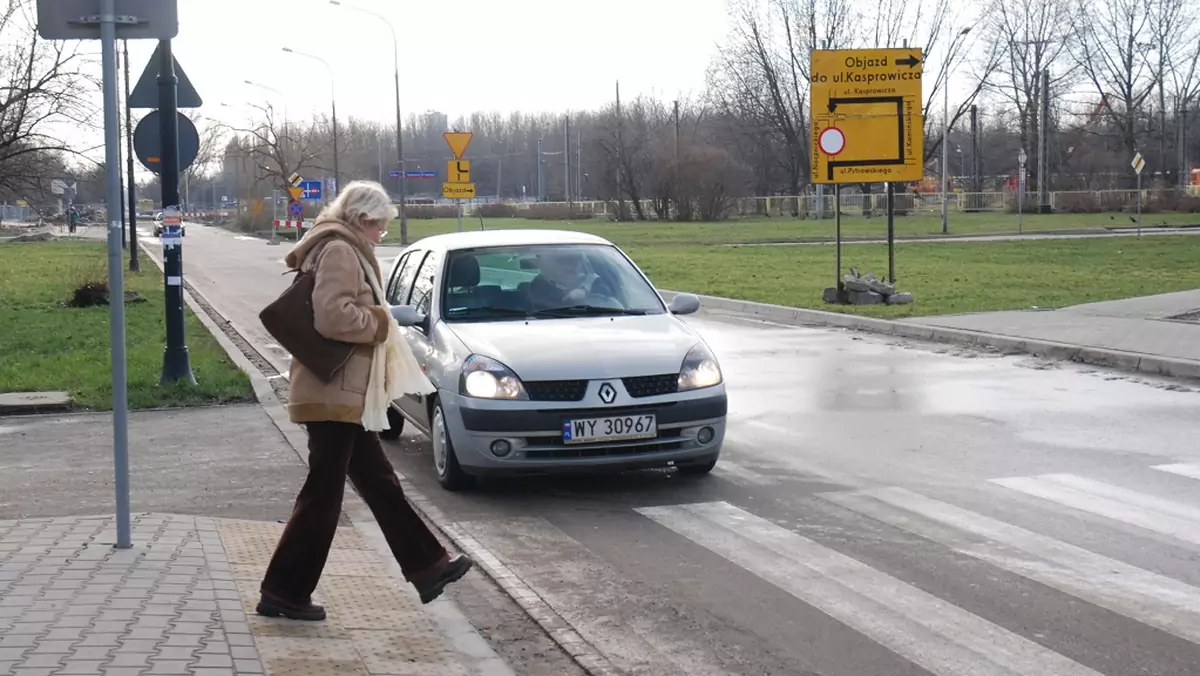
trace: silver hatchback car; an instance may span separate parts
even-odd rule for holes
[[[617,246],[602,238],[572,231],[511,230],[457,233],[430,237],[412,244],[392,265],[385,292],[402,324],[401,332],[438,392],[427,397],[407,396],[392,402],[390,438],[399,437],[405,421],[431,439],[435,471],[442,486],[453,491],[468,485],[474,476],[535,474],[675,467],[683,473],[707,474],[717,463],[724,440],[727,398],[719,361],[696,331],[675,316],[697,311],[698,297],[682,293],[667,305],[639,268]]]

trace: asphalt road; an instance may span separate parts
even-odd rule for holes
[[[448,516],[490,550],[614,664],[632,674],[660,676],[754,675],[903,676],[922,674],[986,676],[1195,676],[1200,659],[1200,449],[1194,440],[1200,392],[1099,370],[872,337],[703,314],[688,320],[702,331],[722,361],[730,389],[731,418],[723,460],[710,477],[689,480],[658,472],[615,477],[490,482],[470,493],[446,494],[433,479],[428,444],[410,437],[388,448],[397,467]],[[196,227],[185,246],[185,274],[244,330],[256,325],[256,312],[282,288],[277,261],[286,250]]]

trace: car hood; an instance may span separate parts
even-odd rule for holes
[[[455,322],[448,325],[470,352],[494,358],[508,366],[523,380],[531,381],[610,378],[677,373],[687,352],[701,340],[688,326],[671,314],[639,316],[596,317],[493,322]]]

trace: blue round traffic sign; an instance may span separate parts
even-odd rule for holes
[[[298,218],[302,217],[304,209],[303,203],[298,202],[291,202],[288,206],[288,212],[290,216],[294,218]]]

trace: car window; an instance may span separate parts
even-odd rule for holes
[[[413,289],[408,303],[427,315],[431,307],[432,293],[435,287],[435,279],[437,264],[441,257],[438,253],[432,252],[427,255],[419,268],[413,283]]]
[[[511,319],[524,319],[529,315],[548,319],[562,316],[563,312],[597,314],[659,314],[665,311],[657,293],[619,250],[612,246],[600,244],[566,244],[562,245],[535,245],[464,250],[452,252],[447,260],[447,272],[441,312],[444,319],[468,321]]]
[[[418,266],[421,261],[424,251],[410,251],[406,252],[394,276],[387,292],[389,303],[393,305],[403,305],[407,304],[408,299]]]

